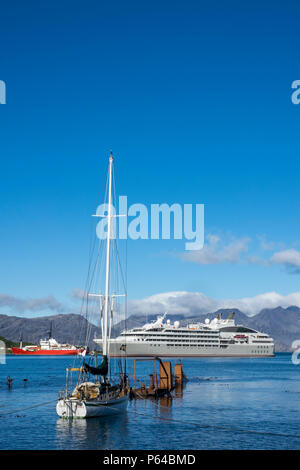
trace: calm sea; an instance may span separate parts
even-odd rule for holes
[[[66,357],[20,357],[8,356],[6,365],[0,365],[0,449],[167,449],[171,450],[182,449],[300,449],[300,366],[292,365],[291,354],[280,353],[274,358],[246,359],[202,358],[182,360],[184,371],[189,380],[182,392],[178,392],[173,400],[152,401],[148,400],[131,401],[127,412],[123,416],[69,421],[58,418],[55,407],[58,390],[63,389],[65,382],[65,370],[72,360]],[[152,364],[144,362],[138,364],[138,374],[142,376],[152,372]],[[10,391],[5,382],[8,375],[13,378],[13,386]],[[128,361],[129,371],[133,370],[133,359]],[[28,379],[25,386],[22,379]]]

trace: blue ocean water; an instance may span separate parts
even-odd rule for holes
[[[183,369],[189,380],[182,392],[178,392],[172,400],[163,399],[159,401],[145,400],[130,401],[128,411],[121,416],[68,421],[61,419],[56,415],[55,407],[58,391],[65,386],[65,370],[71,360],[67,357],[35,357],[7,356],[6,364],[0,365],[0,449],[161,449],[165,450],[194,449],[300,449],[300,366],[293,365],[290,353],[280,353],[274,358],[204,358],[182,359]],[[141,377],[152,372],[153,367],[150,362],[139,362],[138,373]],[[9,390],[5,381],[8,375],[13,378],[13,387]],[[133,359],[128,361],[128,371],[133,373]],[[46,402],[51,402],[41,406],[31,407]],[[25,377],[28,383],[22,382]]]

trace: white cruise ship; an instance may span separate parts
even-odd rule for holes
[[[146,324],[142,327],[124,331],[116,338],[111,338],[109,343],[110,355],[114,357],[120,357],[125,355],[129,357],[145,357],[149,356],[170,357],[208,356],[247,357],[259,357],[274,356],[274,341],[268,335],[241,325],[235,325],[234,313],[230,313],[227,319],[222,319],[221,314],[212,320],[206,319],[204,323],[195,323],[180,327],[180,321],[175,321],[172,325],[170,319],[164,323],[166,314],[158,317],[156,321]],[[102,347],[102,342],[99,338],[93,340]]]

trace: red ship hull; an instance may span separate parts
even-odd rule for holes
[[[31,351],[29,350],[25,350],[21,348],[12,347],[12,353],[18,355],[52,355],[50,356],[57,355],[76,355],[81,351],[78,349],[56,349],[58,350],[52,349],[54,350],[38,349],[38,348]]]

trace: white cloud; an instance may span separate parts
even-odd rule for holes
[[[207,239],[211,244],[215,244],[219,242],[220,241],[220,237],[216,235],[210,234],[208,234],[206,238],[207,238]]]
[[[76,299],[80,299],[80,300],[86,297],[86,293],[83,289],[79,288],[74,288],[72,291],[72,298]]]
[[[274,250],[276,245],[275,243],[271,241],[267,241],[265,235],[260,235],[262,236],[257,236],[258,240],[259,240],[261,249],[264,251],[270,251]]]
[[[265,266],[269,266],[270,264],[271,263],[267,260],[258,256],[254,255],[251,255],[247,257],[247,261],[251,264],[253,264]]]
[[[213,312],[222,308],[236,308],[250,316],[255,315],[265,308],[274,308],[280,306],[285,308],[292,305],[300,307],[300,292],[291,293],[286,295],[282,295],[276,292],[268,292],[252,297],[246,297],[234,299],[213,299],[200,292],[175,291],[171,292],[160,293],[138,300],[128,300],[128,316],[135,314],[160,314],[166,312],[170,315],[175,314],[182,314],[186,316],[190,316]],[[68,308],[51,296],[33,299],[26,299],[18,298],[5,294],[0,294],[0,308],[7,308],[12,313],[21,314],[25,313],[30,315],[44,311],[59,313],[68,312]],[[79,299],[81,294],[77,292]]]
[[[280,251],[273,254],[270,260],[272,262],[270,263],[278,264],[282,264],[288,268],[288,269],[292,269],[295,272],[299,271],[300,265],[300,252],[294,249],[289,249],[281,251]]]
[[[186,252],[181,256],[183,260],[192,262],[203,265],[210,264],[233,263],[239,263],[242,259],[242,255],[248,251],[248,247],[251,240],[250,238],[246,237],[239,239],[235,239],[227,243],[222,242],[218,236],[209,234],[207,237],[207,242],[201,250]]]
[[[300,307],[300,292],[292,293],[284,296],[275,292],[268,292],[253,297],[249,297],[234,299],[214,299],[199,292],[193,292],[179,291],[177,292],[171,292],[161,293],[139,300],[133,300],[128,302],[128,314],[160,314],[167,311],[169,315],[176,314],[182,314],[189,316],[213,312],[221,308],[237,308],[249,316],[255,315],[265,308],[274,308],[279,306],[286,307],[293,305]]]
[[[51,295],[45,297],[39,298],[30,298],[26,299],[20,298],[6,294],[0,294],[0,308],[6,308],[12,312],[17,313],[21,313],[30,312],[34,313],[42,311],[48,311],[60,313],[65,311],[66,307]]]
[[[180,314],[189,315],[192,313],[197,313],[200,311],[209,311],[212,306],[212,300],[201,293],[196,293],[184,292],[178,291],[180,292],[170,292],[157,294],[141,300],[130,300],[128,303],[128,309],[129,315],[134,314],[159,314],[167,311],[170,314]]]
[[[220,302],[224,302],[227,306],[229,302],[233,307],[233,304],[239,309],[250,316],[254,315],[258,313],[265,308],[275,308],[280,306],[284,308],[291,306],[296,306],[300,307],[300,292],[297,292],[286,295],[282,295],[274,291],[265,293],[252,297],[248,297],[227,301],[229,300],[222,301]]]
[[[262,256],[252,251],[256,248],[255,244],[251,244],[252,240],[247,237],[236,239],[227,240],[211,233],[206,236],[206,242],[203,248],[197,251],[188,251],[181,254],[181,260],[191,262],[202,265],[214,265],[228,263],[233,264],[246,263],[268,267],[276,264],[284,266],[290,274],[300,274],[300,251],[293,249],[283,249],[284,244],[280,242],[267,242],[264,236],[257,236],[260,243],[260,248],[264,253],[268,251],[279,250],[268,257]]]

